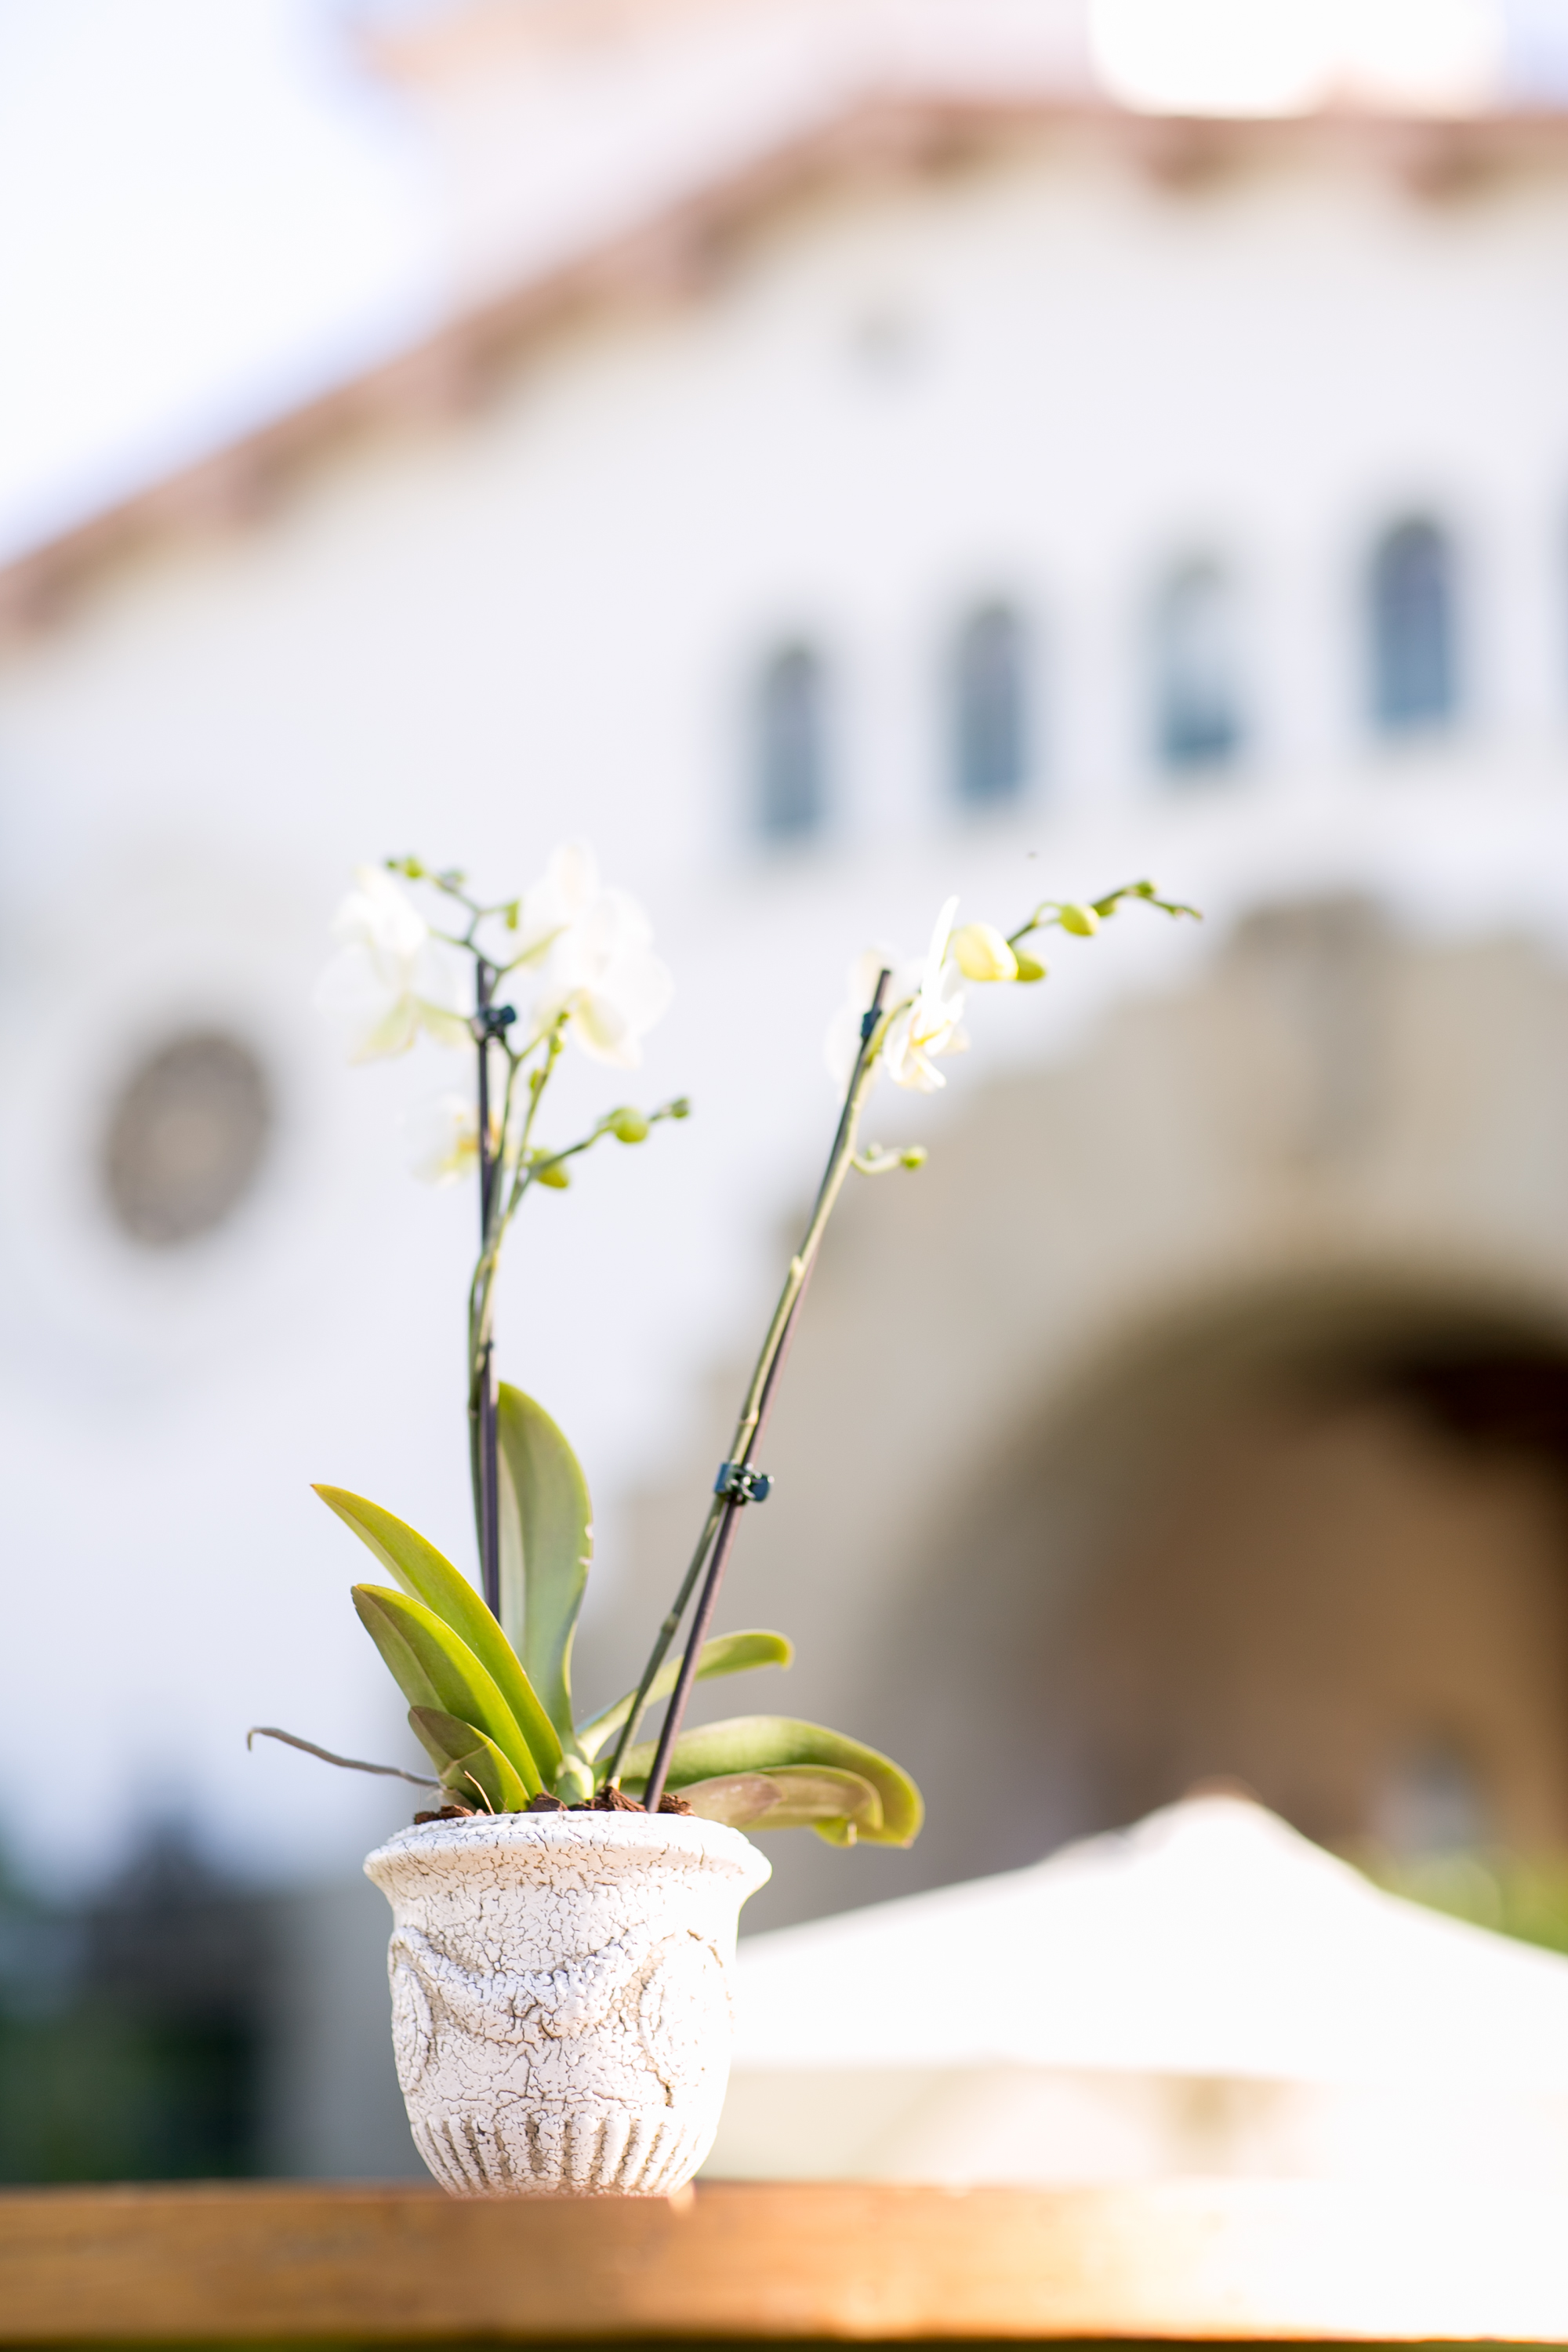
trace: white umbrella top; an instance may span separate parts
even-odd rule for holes
[[[742,2069],[1027,2066],[1543,2092],[1568,2091],[1568,1961],[1389,1896],[1256,1803],[1231,1796],[1201,1796],[1161,1811],[1131,1829],[1077,1844],[1034,1866],[749,1939],[741,1946],[736,2065]]]

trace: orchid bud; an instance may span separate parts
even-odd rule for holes
[[[639,1143],[646,1139],[649,1131],[648,1122],[645,1115],[633,1107],[625,1107],[613,1113],[607,1122],[608,1130],[621,1142],[627,1145]]]
[[[1058,909],[1058,921],[1063,929],[1076,936],[1088,937],[1094,935],[1100,927],[1101,918],[1093,907],[1070,901]]]
[[[906,1148],[900,1155],[900,1164],[907,1170],[915,1171],[925,1165],[929,1156],[926,1147],[916,1145]]]
[[[565,1168],[558,1164],[552,1164],[537,1168],[534,1171],[535,1181],[552,1189],[568,1190],[571,1177]]]
[[[955,931],[950,943],[952,954],[965,978],[975,982],[1012,982],[1017,975],[1017,960],[1009,943],[994,926],[984,921],[974,921]]]
[[[674,1119],[684,1119],[691,1115],[691,1106],[689,1098],[682,1097],[675,1099],[669,1104],[668,1115]]]
[[[389,858],[385,861],[387,870],[403,875],[408,879],[416,881],[423,878],[426,870],[418,858],[411,855],[401,858]]]
[[[1021,984],[1039,982],[1047,976],[1047,968],[1031,956],[1016,950],[1016,978]]]

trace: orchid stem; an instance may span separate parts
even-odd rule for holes
[[[500,1617],[500,1544],[498,1445],[492,1343],[487,1331],[478,1335],[478,1524],[483,1597],[493,1616]],[[489,1120],[489,1033],[487,1020],[497,972],[481,955],[476,959],[476,1023],[478,1062],[478,1119],[482,1258],[490,1253],[493,1197],[499,1189],[499,1170],[492,1156]],[[500,1141],[504,1155],[504,1133]]]
[[[885,968],[879,974],[869,1009],[862,1019],[859,1048],[826,1169],[804,1239],[793,1258],[742,1406],[728,1460],[732,1470],[745,1470],[764,1431],[804,1297],[826,1227],[853,1160],[860,1109],[886,1032],[885,1002],[892,974]],[[670,1646],[711,1549],[711,1558],[674,1690],[668,1707],[644,1797],[647,1811],[657,1812],[663,1795],[670,1760],[700,1663],[700,1648],[713,1614],[733,1539],[741,1501],[732,1492],[710,1505],[701,1536],[669,1614],[664,1620],[611,1760],[607,1784],[617,1786],[653,1682]]]

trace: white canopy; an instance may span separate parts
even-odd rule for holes
[[[1384,1893],[1254,1802],[1217,1795],[1182,1801],[1130,1830],[1074,1845],[1038,1865],[752,1938],[741,1946],[736,2063],[745,2066],[1026,2064],[1385,2084],[1447,2081],[1568,2091],[1568,1960],[1445,1917]]]
[[[1568,1961],[1386,1895],[1252,1801],[1205,1795],[1026,1869],[752,1938],[741,1946],[734,2089],[716,2168],[982,2179],[1072,2178],[1191,2168],[1194,2078],[1209,2085],[1204,2169],[1353,2170],[1356,2142],[1424,2140],[1488,2172],[1568,2168]]]

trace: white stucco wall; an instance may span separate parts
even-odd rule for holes
[[[1264,897],[1351,886],[1373,890],[1420,929],[1471,937],[1508,923],[1555,944],[1568,927],[1568,608],[1562,574],[1568,477],[1568,173],[1500,180],[1431,203],[1348,147],[1173,192],[1088,132],[1066,132],[958,175],[825,194],[744,246],[700,304],[591,320],[529,359],[486,409],[458,427],[349,445],[243,535],[144,557],[0,672],[0,1045],[8,1112],[0,1182],[11,1658],[0,1754],[41,1801],[16,1817],[41,1853],[90,1861],[150,1790],[179,1795],[258,1868],[325,1864],[404,1813],[402,1800],[275,1752],[247,1759],[244,1726],[276,1721],[357,1753],[397,1751],[396,1701],[346,1604],[353,1548],[307,1492],[312,1476],[367,1490],[465,1556],[460,1307],[472,1203],[418,1192],[401,1171],[395,1112],[444,1078],[432,1055],[371,1074],[342,1071],[308,1007],[331,908],[353,863],[412,846],[510,891],[563,834],[585,834],[651,910],[680,990],[635,1092],[692,1094],[698,1117],[531,1207],[506,1275],[500,1359],[574,1433],[595,1481],[612,1586],[624,1501],[689,1434],[703,1378],[746,1349],[832,1122],[819,1040],[848,955],[877,935],[919,943],[942,895],[1011,923],[1037,893],[1096,889],[1143,871],[1211,910],[1208,936],[1129,916],[1091,947],[1064,942],[1049,990],[974,1003],[975,1053],[939,1104],[878,1107],[884,1132],[940,1134],[984,1069],[1057,1057],[1114,1004],[1190,975],[1234,914]],[[229,1021],[272,1058],[283,1116],[265,1183],[227,1230],[163,1261],[120,1243],[96,1203],[93,1152],[109,1091],[140,1049],[184,1015]],[[1257,745],[1233,781],[1169,788],[1149,767],[1140,661],[1144,599],[1172,556],[1214,550],[1238,565],[1249,598]],[[1388,751],[1367,740],[1358,641],[1360,569],[1372,532],[1413,504],[1451,520],[1465,554],[1467,720],[1449,741]],[[1031,608],[1044,642],[1045,769],[1025,806],[976,824],[947,802],[940,688],[946,635],[971,599],[1001,591]],[[842,810],[819,847],[769,859],[747,838],[742,717],[749,666],[775,634],[805,627],[831,650],[840,688]],[[901,321],[904,362],[868,365],[858,332],[870,316]],[[592,1109],[629,1090],[583,1068],[569,1099]]]

